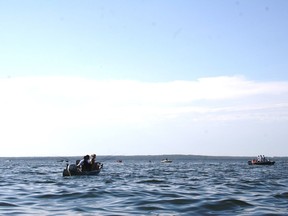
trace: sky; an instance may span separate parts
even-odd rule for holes
[[[288,0],[255,0],[251,1],[211,0],[196,1],[192,0],[149,0],[65,1],[0,0],[0,142],[1,148],[0,157],[21,156],[75,156],[95,153],[99,155],[147,155],[182,154],[224,156],[248,156],[255,157],[260,154],[268,156],[288,156],[287,138],[288,118]]]

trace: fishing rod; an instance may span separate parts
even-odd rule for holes
[[[109,160],[113,160],[117,158],[115,157],[119,157],[117,156],[107,155],[109,156],[104,156],[102,159],[102,156],[98,156],[101,157],[101,161],[104,162]]]
[[[68,158],[64,157],[59,157],[60,159],[56,161],[60,162],[64,162],[68,163],[70,160]]]

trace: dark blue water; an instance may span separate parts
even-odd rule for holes
[[[251,166],[247,165],[248,158],[227,158],[180,156],[169,156],[174,161],[170,164],[161,163],[162,156],[120,157],[98,157],[98,161],[104,162],[104,168],[98,176],[88,176],[62,177],[62,172],[66,163],[59,161],[63,158],[0,158],[0,215],[288,215],[288,181],[287,158],[276,158],[275,166]],[[117,159],[122,159],[124,163],[116,163]],[[77,158],[68,158],[73,162]]]

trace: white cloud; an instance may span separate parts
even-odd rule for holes
[[[0,79],[0,117],[1,143],[8,143],[11,153],[16,147],[23,152],[28,151],[26,146],[37,149],[36,144],[43,143],[43,145],[54,142],[62,131],[82,131],[88,128],[114,127],[141,127],[146,128],[156,123],[177,120],[178,124],[183,120],[192,122],[231,121],[259,120],[264,121],[288,121],[288,82],[259,82],[247,80],[243,77],[234,77],[218,77],[202,78],[195,81],[176,81],[164,83],[145,83],[137,81],[121,80],[103,81],[93,80],[77,77],[37,77]],[[19,147],[19,143],[24,144]]]
[[[257,111],[275,108],[279,109],[279,103],[286,110],[288,101],[286,96],[288,92],[288,82],[255,82],[247,80],[242,77],[220,77],[202,78],[195,81],[178,81],[163,83],[144,83],[136,81],[118,80],[120,81],[102,81],[92,80],[76,77],[33,77],[26,78],[0,79],[0,85],[1,115],[8,123],[10,119],[20,119],[25,122],[38,122],[44,120],[53,124],[56,120],[72,124],[85,124],[95,122],[115,121],[126,122],[133,122],[142,121],[150,117],[155,118],[169,116],[176,116],[189,113],[200,114],[204,114],[208,113],[212,114],[223,113]],[[249,102],[242,102],[239,106],[239,101],[243,101],[249,99],[254,100]],[[230,101],[238,101],[237,107]],[[275,97],[280,97],[276,102]],[[273,103],[268,101],[270,98]]]

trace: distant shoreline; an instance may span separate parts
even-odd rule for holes
[[[121,155],[97,155],[97,158],[101,159],[102,158],[127,158],[135,158],[133,157],[141,158],[141,157],[145,158],[149,157],[154,158],[168,158],[172,159],[177,157],[186,158],[203,159],[207,158],[224,159],[239,158],[239,159],[243,158],[244,159],[249,158],[253,158],[257,157],[257,155],[251,156],[224,156],[204,155],[198,155],[176,154],[172,154],[152,155],[123,155],[119,154]],[[20,159],[21,158],[25,159],[30,158],[54,158],[59,159],[78,158],[82,158],[83,156],[84,155],[80,155],[78,156],[0,156],[0,159],[9,159],[16,158]],[[267,158],[284,158],[288,157],[288,156],[269,156],[268,154]]]

